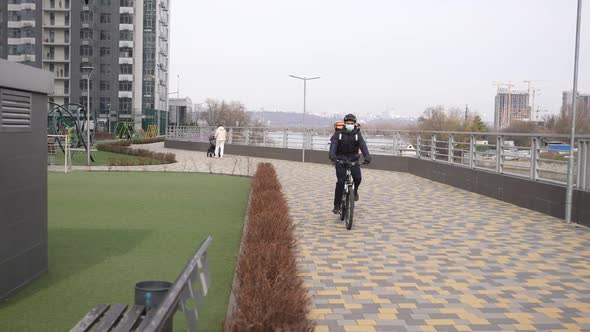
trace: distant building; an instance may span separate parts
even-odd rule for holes
[[[562,116],[570,116],[573,110],[572,106],[573,104],[573,95],[572,91],[564,91],[562,95],[562,105],[561,110]],[[578,103],[577,114],[590,114],[590,94],[582,94],[578,93]]]
[[[168,125],[179,125],[183,126],[193,124],[197,121],[193,121],[193,115],[192,100],[187,97],[185,98],[169,98],[168,111],[169,115],[168,120]]]
[[[495,100],[494,127],[497,130],[509,127],[512,121],[521,121],[530,120],[531,116],[531,108],[529,104],[529,95],[526,91],[508,90],[510,89],[499,88],[496,95]]]

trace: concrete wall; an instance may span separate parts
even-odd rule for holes
[[[48,266],[47,207],[47,95],[52,90],[53,80],[49,73],[23,65],[0,60],[0,124],[0,301],[47,271]],[[30,127],[13,128],[8,125],[8,101],[7,93],[21,94],[20,100],[30,100]],[[19,106],[24,107],[28,101]]]
[[[407,172],[421,177],[493,198],[559,218],[564,218],[565,212],[565,187],[548,183],[536,182],[521,178],[462,167],[413,158],[392,156],[374,155],[370,168],[391,171]],[[272,148],[251,146],[231,145],[226,144],[224,151],[228,154],[294,161],[302,161],[302,151],[295,149]],[[574,190],[574,199],[573,220],[590,227],[590,192]],[[205,152],[210,144],[193,142],[166,140],[165,147]],[[306,151],[306,162],[329,164],[327,151]]]

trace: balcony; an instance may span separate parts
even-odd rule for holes
[[[33,20],[28,20],[26,21],[8,21],[7,23],[7,27],[10,28],[17,28],[30,27],[34,27],[36,26],[36,22]]]
[[[10,45],[17,45],[30,44],[34,44],[36,43],[36,39],[34,38],[8,38],[7,43]]]
[[[119,64],[133,64],[133,58],[129,58],[121,57],[119,59]]]
[[[119,30],[126,30],[133,31],[134,29],[134,28],[133,24],[119,24]]]
[[[36,8],[36,4],[34,3],[23,3],[21,4],[8,4],[7,10],[10,11],[33,10],[37,9]]]
[[[43,59],[44,64],[45,63],[69,63],[69,60],[61,58],[58,58],[54,56],[45,55],[47,56]]]
[[[133,48],[134,45],[133,41],[129,41],[121,40],[119,42],[119,47],[121,48],[125,47],[126,48]]]
[[[44,23],[43,26],[43,28],[60,29],[69,29],[71,26],[68,24],[62,23],[48,24]]]
[[[132,98],[132,92],[130,91],[119,91],[118,93],[118,97],[121,98]]]
[[[119,81],[133,81],[133,75],[129,74],[119,74]]]
[[[45,40],[43,43],[43,45],[50,46],[66,46],[70,45],[70,42],[68,41],[64,41],[56,40],[50,41],[49,39],[45,39]]]
[[[120,7],[120,14],[134,14],[134,8],[132,7]]]
[[[19,62],[23,62],[27,61],[34,62],[36,61],[36,56],[34,55],[26,55],[22,54],[24,55],[8,55],[7,58],[8,61]]]

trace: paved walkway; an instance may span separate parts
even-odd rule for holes
[[[330,211],[335,177],[333,168],[323,165],[278,161],[272,161],[276,166],[291,209],[300,245],[299,260],[301,269],[313,298],[314,308],[311,315],[317,322],[316,331],[544,331],[552,330],[590,331],[590,230],[565,224],[561,220],[482,196],[407,174],[364,169],[354,228],[349,232]],[[173,150],[180,162],[176,165],[137,167],[137,170],[226,173],[240,175],[252,174],[261,159],[229,156],[223,159],[207,159],[204,152]],[[152,149],[163,150],[162,143],[150,145]]]

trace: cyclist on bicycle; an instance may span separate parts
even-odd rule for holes
[[[366,164],[370,163],[371,159],[367,146],[359,130],[356,126],[357,121],[356,116],[352,114],[348,114],[344,118],[345,127],[341,130],[336,131],[331,138],[329,157],[331,161],[335,163],[337,181],[335,189],[333,214],[340,214],[340,204],[344,188],[344,184],[346,180],[346,166],[335,161],[340,160],[351,162],[359,161],[359,148],[362,153]],[[356,165],[351,170],[355,185],[355,201],[359,200],[358,189],[362,179],[361,174],[360,165]]]

